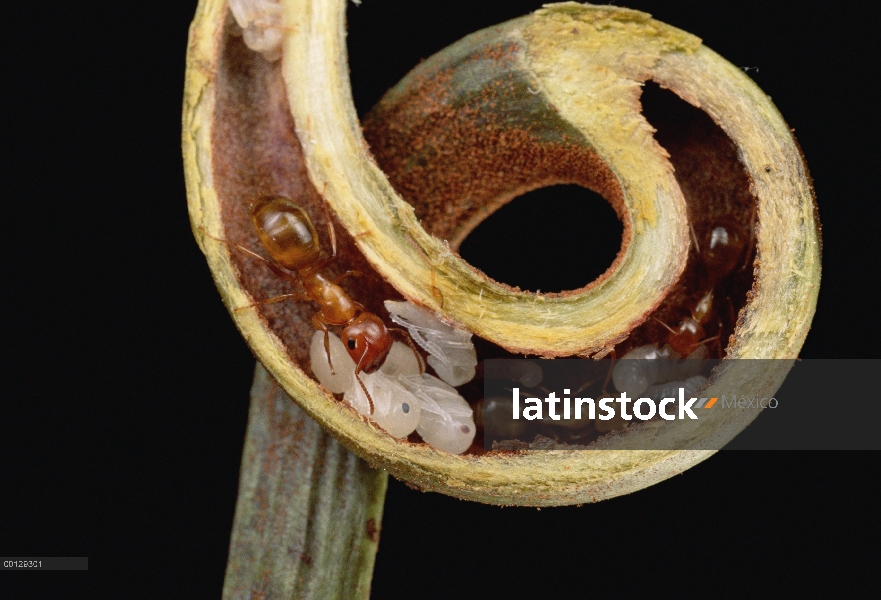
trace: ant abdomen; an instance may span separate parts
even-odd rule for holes
[[[749,240],[744,233],[741,225],[732,219],[723,217],[715,221],[701,243],[700,249],[701,259],[705,267],[710,286],[714,286],[729,275],[741,264],[743,255]]]
[[[276,196],[260,198],[251,205],[251,218],[262,244],[278,264],[285,268],[299,273],[316,265],[320,256],[320,244],[315,228],[305,211],[286,198]]]

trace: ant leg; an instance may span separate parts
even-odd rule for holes
[[[264,25],[268,29],[272,29],[279,30],[285,33],[295,33],[299,30],[294,26],[272,25]]]
[[[593,385],[599,381],[599,378],[595,378],[587,381],[582,384],[579,388],[575,390],[574,394],[579,394]]]
[[[552,392],[549,390],[544,386],[540,384],[533,389],[536,389],[541,390],[543,393],[549,396]]]
[[[727,312],[726,316],[728,323],[730,323],[731,330],[733,331],[737,324],[737,315],[731,298],[726,296],[727,306]],[[722,316],[720,313],[719,317],[720,321],[720,332],[724,331],[725,324],[722,321]]]
[[[337,239],[334,225],[330,214],[325,205],[324,209],[331,245],[331,255],[325,257],[308,268],[307,273],[310,274],[316,273],[324,268],[335,260],[337,255]],[[325,183],[325,192],[327,186]]]
[[[361,379],[359,375],[362,369],[362,365],[364,358],[367,354],[366,350],[361,356],[354,372],[355,377],[365,394],[368,400],[370,409],[370,415],[373,415],[375,410],[373,401],[366,387]]]
[[[388,328],[389,331],[394,331],[399,333],[403,335],[405,341],[410,348],[413,352],[417,359],[419,366],[420,371],[420,375],[423,375],[425,373],[425,369],[423,361],[421,356],[418,352],[415,346],[411,337],[408,332],[402,329],[398,328]]]
[[[371,396],[366,387],[361,379],[358,374],[358,370],[355,371],[355,377],[359,384],[361,388],[364,392],[368,400],[370,411],[369,415],[373,415],[375,410],[373,401]]]
[[[284,294],[267,300],[257,301],[247,305],[235,308],[234,311],[237,312],[258,306],[274,303],[289,299],[307,300],[311,299],[308,296],[296,293],[292,293],[290,294]]]
[[[685,358],[688,359],[700,349],[707,348],[706,353],[700,355],[695,357],[696,359],[703,360],[709,357],[710,352],[707,346],[710,342],[715,342],[718,350],[718,358],[722,359],[722,350],[720,338],[720,333],[702,340],[693,345]]]
[[[406,235],[407,239],[411,246],[419,252],[430,268],[431,286],[432,295],[439,304],[440,308],[443,308],[444,304],[443,294],[436,284],[436,271],[434,266],[426,252],[422,248],[418,246],[408,232]]]
[[[332,364],[331,354],[329,344],[329,330],[326,324],[321,320],[320,313],[314,315],[312,321],[316,330],[323,331],[324,335],[324,346],[330,369],[332,375],[336,375],[335,370]]]
[[[325,205],[324,211],[327,222],[328,232],[331,244],[331,255],[325,257],[307,269],[306,274],[309,275],[319,272],[336,259],[337,255],[337,239],[335,229],[331,215],[326,206]],[[325,192],[327,186],[325,183]]]
[[[227,245],[233,247],[259,261],[263,262],[273,273],[282,278],[290,281],[294,283],[299,283],[299,280],[290,274],[283,270],[278,265],[254,252],[236,243],[212,235],[206,232],[203,227],[199,226],[198,229],[206,236],[216,241]]]
[[[355,270],[349,270],[342,274],[333,281],[334,284],[337,284],[345,278],[349,276],[355,277],[359,277],[363,274],[359,271]]]
[[[436,282],[436,274],[435,269],[433,265],[431,265],[431,284],[432,294],[436,301],[437,300],[442,309],[444,305],[444,299],[441,290],[437,287]]]
[[[316,273],[320,271],[335,260],[335,257],[325,257],[310,267],[305,271],[300,273],[305,273],[305,277]]]
[[[710,342],[715,341],[720,341],[720,336],[718,333],[717,335],[707,338],[697,343],[696,347],[702,346]]]
[[[610,352],[611,358],[611,363],[606,375],[602,388],[601,395],[606,396],[607,394],[607,387],[612,375],[616,360],[616,353],[614,349]]]
[[[696,251],[699,256],[700,254],[700,246],[693,224],[693,222],[689,219],[689,226],[693,242],[694,242]]]
[[[326,215],[328,231],[331,243],[331,250],[332,250],[330,258],[332,259],[336,258],[337,252],[337,240],[334,223],[330,214],[325,204],[325,215]]]

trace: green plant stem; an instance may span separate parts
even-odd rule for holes
[[[223,592],[224,600],[248,598],[320,599],[324,600],[368,598],[378,541],[387,479],[387,471],[374,469],[342,446],[291,400],[258,362],[251,392],[251,401],[230,550]]]

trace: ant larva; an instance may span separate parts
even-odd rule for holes
[[[370,414],[374,412],[373,399],[358,374],[375,372],[384,362],[392,347],[391,331],[401,332],[421,365],[421,361],[406,332],[397,328],[388,328],[379,317],[351,298],[338,284],[339,280],[356,272],[348,271],[333,282],[320,272],[336,258],[337,248],[335,231],[332,221],[327,219],[332,251],[330,256],[322,256],[318,238],[314,225],[306,213],[287,198],[279,196],[268,196],[257,199],[250,207],[251,218],[259,238],[273,260],[267,259],[244,247],[213,236],[209,236],[218,241],[229,244],[264,263],[277,276],[303,286],[306,295],[296,293],[286,294],[238,308],[236,311],[291,298],[315,301],[320,307],[312,319],[313,326],[324,334],[324,347],[331,373],[334,373],[331,355],[329,328],[339,326],[346,351],[355,364],[354,375],[370,404]],[[296,277],[288,271],[297,273]]]

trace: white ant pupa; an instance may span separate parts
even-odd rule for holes
[[[476,351],[471,340],[472,335],[468,332],[457,329],[441,321],[430,311],[405,301],[389,301],[384,303],[393,322],[406,328],[413,340],[429,354],[427,361],[443,381],[453,386],[459,386],[474,378],[477,361]]]
[[[329,336],[330,355],[335,369],[331,372],[324,346],[324,333],[316,330],[311,343],[310,354],[312,370],[321,384],[333,393],[344,393],[344,399],[361,414],[369,417],[392,436],[401,439],[416,430],[426,442],[438,449],[459,455],[469,448],[476,432],[472,409],[456,390],[431,375],[421,374],[421,366],[414,352],[405,344],[396,341],[381,367],[373,373],[360,376],[373,401],[375,411],[371,415],[368,399],[354,376],[355,365],[340,339],[331,332]]]
[[[374,413],[368,416],[393,437],[401,439],[406,437],[416,429],[420,422],[421,409],[420,399],[401,386],[398,377],[386,375],[381,368],[375,372],[362,376],[362,381],[374,404]],[[367,415],[369,411],[369,402],[362,387],[356,383],[344,395],[345,400],[360,413]]]
[[[428,374],[404,376],[399,378],[400,384],[421,400],[421,416],[417,431],[422,438],[433,447],[455,454],[461,454],[469,448],[476,434],[476,426],[474,422],[472,408],[456,390],[442,381]]]
[[[649,386],[675,380],[684,380],[699,373],[703,366],[702,359],[706,358],[707,351],[705,346],[700,346],[688,355],[688,360],[678,361],[681,355],[668,344],[659,347],[654,343],[634,348],[615,364],[612,373],[613,382],[617,390],[626,393],[632,398],[639,398]]]
[[[283,8],[279,0],[228,0],[229,7],[237,23],[242,29],[242,34],[245,44],[251,49],[262,54],[267,61],[273,62],[282,57],[283,29],[282,23],[283,15]]]
[[[339,337],[330,332],[328,341],[333,369],[332,373],[324,346],[324,332],[316,331],[311,341],[310,356],[312,369],[320,383],[332,393],[344,393],[344,399],[360,413],[370,418],[395,438],[404,438],[415,430],[419,422],[420,412],[420,401],[397,383],[399,373],[420,373],[420,366],[413,351],[405,344],[394,342],[385,362],[378,370],[370,374],[361,374],[361,379],[373,402],[374,410],[370,413],[370,402],[354,375],[356,366]]]
[[[532,388],[537,386],[543,381],[543,370],[539,365],[532,361],[503,361],[493,366],[493,377],[515,382],[526,388]]]

